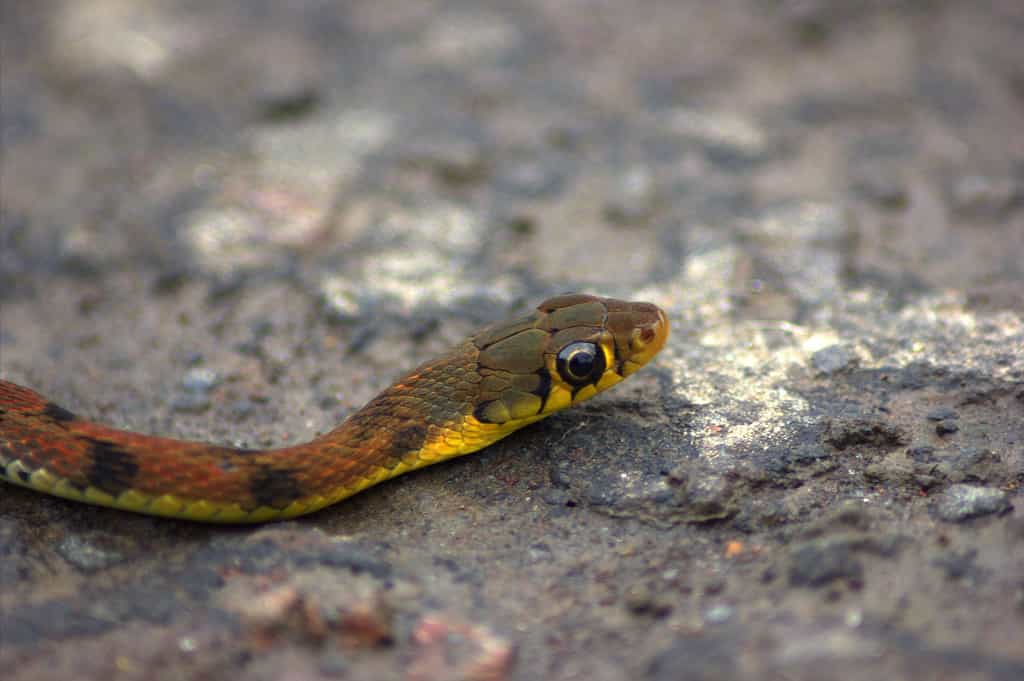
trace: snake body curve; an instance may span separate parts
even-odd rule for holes
[[[444,355],[419,366],[382,392],[334,430],[303,444],[268,450],[251,450],[138,434],[105,426],[83,419],[20,385],[0,380],[0,479],[68,499],[147,514],[222,523],[257,522],[289,518],[315,511],[405,472],[479,450],[518,429],[599,393],[635,372],[661,349],[670,331],[666,316],[657,306],[572,293],[544,301],[529,315],[485,327]]]

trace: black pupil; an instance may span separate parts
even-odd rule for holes
[[[558,354],[557,359],[558,372],[566,382],[576,387],[583,386],[601,374],[604,370],[604,359],[598,347],[594,343],[578,341],[565,346]]]
[[[588,377],[593,368],[594,364],[594,352],[589,348],[582,348],[573,352],[570,356],[568,363],[568,371],[574,376],[581,378]]]

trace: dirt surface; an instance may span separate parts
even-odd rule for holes
[[[524,431],[478,455],[409,475],[297,522],[242,529],[194,525],[79,505],[5,485],[0,488],[0,666],[9,681],[58,679],[761,680],[1024,679],[1024,3],[1004,2],[687,2],[315,0],[224,2],[117,0],[14,2],[1,3],[3,180],[0,184],[0,373],[85,416],[130,429],[245,446],[298,442],[330,428],[406,369],[439,353],[480,324],[521,311],[552,293],[579,290],[654,302],[669,310],[674,335],[656,362],[618,389]]]

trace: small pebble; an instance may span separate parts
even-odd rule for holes
[[[935,448],[929,445],[914,445],[907,449],[907,455],[916,462],[921,463],[930,463],[936,461]]]
[[[800,587],[820,587],[840,579],[853,580],[862,580],[864,569],[862,563],[848,544],[831,543],[824,539],[812,541],[798,547],[794,550],[789,570],[789,585]]]
[[[506,192],[526,198],[541,198],[551,196],[560,193],[565,184],[566,179],[563,172],[556,168],[551,164],[538,161],[524,161],[511,164],[501,169],[496,179],[496,185]]]
[[[407,155],[407,159],[414,165],[423,167],[434,173],[440,180],[452,185],[464,184],[481,181],[486,178],[488,173],[488,160],[482,145],[470,139],[452,138],[438,138],[415,142]]]
[[[977,175],[970,175],[955,181],[951,192],[954,205],[959,213],[997,217],[1005,215],[1024,192],[1011,177],[992,177]]]
[[[629,587],[625,595],[625,606],[633,615],[650,616],[660,618],[669,614],[673,607],[661,598],[646,585],[637,584]]]
[[[255,340],[247,341],[240,342],[234,345],[234,349],[241,354],[250,356],[259,357],[261,354],[263,349],[261,344]]]
[[[195,367],[185,372],[181,384],[184,390],[195,393],[202,393],[210,391],[220,383],[220,378],[216,372],[208,368]]]
[[[657,203],[657,190],[653,175],[650,170],[642,166],[632,167],[618,179],[603,207],[604,218],[610,222],[617,224],[639,223],[651,216]]]
[[[1011,508],[1007,493],[1001,490],[972,485],[958,484],[951,486],[939,496],[935,508],[935,512],[940,519],[950,522],[959,522],[973,518],[1003,512]]]
[[[331,411],[341,406],[341,400],[337,397],[333,395],[327,395],[320,398],[318,402],[319,408],[324,411]]]
[[[288,90],[267,91],[259,94],[259,115],[264,121],[276,122],[299,118],[311,112],[319,102],[319,92],[310,87],[296,87]]]
[[[571,496],[567,490],[556,488],[549,488],[542,493],[542,498],[545,503],[555,506],[567,506],[571,500]]]
[[[231,415],[237,420],[243,420],[250,417],[255,407],[254,403],[248,399],[244,398],[232,402],[229,407]]]
[[[937,435],[943,436],[955,433],[959,430],[959,427],[954,420],[948,420],[938,422],[935,428]]]
[[[811,363],[817,371],[826,374],[831,374],[855,367],[857,362],[857,357],[851,350],[841,345],[836,344],[825,348],[814,353],[811,357]]]
[[[876,171],[869,173],[865,173],[856,179],[853,188],[860,194],[881,207],[892,210],[902,209],[906,207],[909,199],[907,190],[902,180],[891,173]]]
[[[527,556],[531,562],[551,562],[552,558],[552,552],[549,546],[540,541],[531,545],[527,550]]]
[[[185,392],[175,397],[172,401],[171,406],[173,410],[185,413],[200,413],[209,409],[211,405],[210,399],[205,393],[191,392]]]
[[[549,470],[549,477],[552,484],[557,487],[562,488],[568,488],[572,482],[573,478],[571,467],[566,461],[561,461]]]
[[[735,611],[734,607],[727,605],[717,605],[709,608],[705,611],[704,616],[705,621],[715,624],[721,623],[726,621],[732,617]]]
[[[951,551],[933,560],[932,564],[941,569],[945,572],[947,577],[951,579],[960,579],[968,576],[974,567],[974,562],[978,553],[977,549],[972,548],[960,553]]]
[[[69,535],[60,541],[57,547],[58,553],[74,567],[85,573],[93,573],[111,566],[124,560],[124,556],[121,552],[105,548],[93,542],[76,535]]]

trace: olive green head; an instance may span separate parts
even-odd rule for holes
[[[482,378],[474,416],[483,423],[523,425],[587,399],[619,382],[647,363],[663,346],[669,334],[669,323],[663,311],[655,305],[572,293],[542,302],[533,314],[485,328],[470,339],[478,351],[478,370]]]

